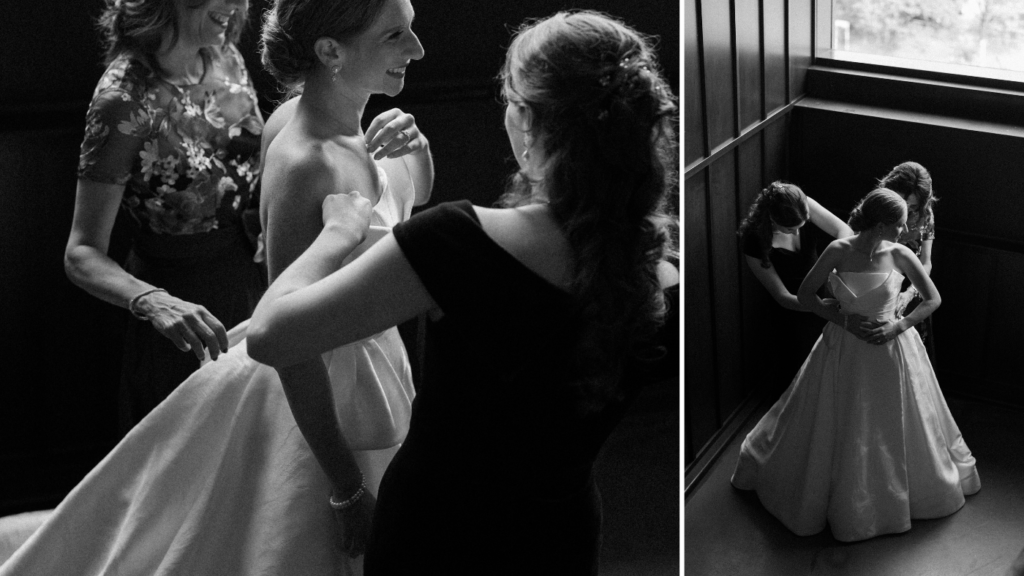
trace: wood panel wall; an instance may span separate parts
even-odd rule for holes
[[[69,283],[63,273],[62,260],[73,208],[78,150],[83,135],[85,110],[102,69],[100,45],[93,24],[103,1],[38,0],[12,3],[0,26],[0,212],[0,356],[5,372],[0,381],[0,515],[53,505],[116,443],[116,392],[125,312],[95,299]],[[673,90],[679,93],[679,5],[675,2],[625,2],[618,0],[529,0],[481,3],[475,0],[413,1],[418,16],[414,27],[425,48],[426,58],[410,65],[405,92],[396,98],[373,97],[366,110],[366,122],[383,110],[397,106],[414,114],[431,143],[437,170],[433,203],[465,198],[489,206],[500,195],[515,164],[509,149],[495,78],[513,30],[528,18],[547,16],[559,10],[588,8],[614,14],[644,33],[659,36],[659,56]],[[271,113],[279,96],[269,75],[262,71],[256,46],[261,16],[270,0],[251,0],[249,26],[239,45],[254,79],[265,115]],[[418,342],[406,340],[413,357]]]
[[[821,15],[813,0],[685,0],[684,47],[685,113],[683,175],[685,306],[684,352],[685,462],[689,465],[758,386],[763,375],[758,366],[764,359],[766,338],[764,316],[765,307],[776,305],[745,267],[735,231],[755,196],[768,182],[790,176],[789,146],[793,103],[805,93],[806,75],[821,35],[816,36],[812,25]]]
[[[1019,160],[1024,154],[1024,125],[1019,114],[1024,107],[1024,90],[1008,86],[989,88],[956,85],[947,79],[918,78],[908,87],[903,80],[868,72],[813,68],[809,96],[794,109],[792,170],[809,194],[818,191],[837,215],[844,219],[856,201],[872,189],[891,167],[908,160],[918,161],[930,171],[938,202],[934,207],[937,229],[933,249],[933,268],[931,276],[942,297],[942,306],[932,315],[936,349],[932,362],[944,392],[1005,404],[1024,405],[1018,359],[1024,314],[1019,304],[1019,287],[1024,275],[1024,207],[1017,196],[1024,187],[1024,169]]]

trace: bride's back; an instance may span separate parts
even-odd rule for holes
[[[268,267],[271,281],[279,274],[313,242],[322,228],[322,200],[329,194],[357,190],[374,202],[380,194],[378,177],[361,138],[338,136],[325,138],[302,110],[300,96],[282,104],[267,120],[262,143],[263,152],[260,215],[265,237]]]

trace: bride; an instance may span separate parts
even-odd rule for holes
[[[281,372],[248,358],[245,339],[197,371],[124,438],[60,504],[46,522],[0,569],[0,575],[103,574],[361,574],[363,553],[378,483],[408,428],[413,390],[407,355],[395,327]],[[301,88],[301,95],[283,104],[268,120],[263,141],[264,161],[262,211],[271,280],[319,234],[322,198],[337,191],[360,190],[373,204],[371,241],[410,215],[412,206],[428,200],[434,175],[428,143],[411,116],[396,109],[380,114],[363,133],[360,117],[371,93],[395,95],[403,89],[405,67],[424,53],[411,27],[413,12],[409,0],[307,2],[276,0],[263,25],[263,62],[285,86]],[[236,340],[244,337],[245,323],[230,333]]]
[[[857,234],[831,242],[800,285],[799,303],[830,321],[787,390],[744,440],[731,484],[740,489],[755,491],[767,510],[798,536],[820,533],[827,523],[837,541],[855,541],[911,529],[911,519],[939,518],[956,512],[980,487],[975,461],[947,407],[921,339],[914,327],[940,305],[940,295],[914,253],[896,241],[906,229],[907,209],[903,198],[887,188],[869,193],[853,210],[848,224]],[[911,314],[895,322],[893,313],[904,277],[909,278],[924,300]],[[864,341],[845,329],[847,315],[859,314],[872,320]],[[815,293],[828,280],[842,310],[827,306]]]

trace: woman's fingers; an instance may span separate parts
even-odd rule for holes
[[[205,308],[199,307],[196,312],[196,316],[189,317],[191,331],[201,340],[201,345],[205,347],[209,352],[212,359],[216,360],[220,353],[226,352],[228,347],[226,331],[221,323],[211,314]],[[204,359],[200,356],[200,360]]]
[[[215,359],[229,348],[226,330],[221,322],[203,307],[185,302],[181,303],[154,315],[153,326],[183,352],[192,351],[201,362],[205,357],[205,349],[209,350],[211,358]]]
[[[366,133],[367,148],[377,161],[386,157],[393,158],[418,151],[424,146],[423,138],[416,124],[414,116],[403,112],[397,108],[388,111],[376,117],[371,123]]]

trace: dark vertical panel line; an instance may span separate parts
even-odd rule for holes
[[[761,169],[760,170],[760,185],[762,189],[767,186],[768,171],[767,170],[768,161],[767,148],[767,139],[765,133],[767,131],[761,131],[758,136],[760,143]]]
[[[705,198],[705,222],[710,223],[705,228],[708,267],[707,274],[709,284],[708,305],[711,312],[710,332],[711,356],[710,360],[714,375],[713,380],[716,384],[714,398],[716,426],[721,429],[723,422],[719,390],[721,384],[717,361],[718,357],[717,324],[715,316],[715,282],[714,271],[713,242],[712,195],[712,169],[710,165],[704,172],[705,184],[704,188]]]
[[[786,179],[792,182],[792,167],[790,146],[792,131],[792,115],[788,115],[783,121],[782,128],[784,131],[784,135],[783,142],[786,144],[783,146],[784,152],[784,161]]]
[[[729,0],[730,24],[730,40],[731,60],[732,68],[731,73],[733,84],[734,105],[733,109],[734,115],[734,126],[733,137],[739,137],[741,129],[741,102],[739,72],[739,55],[737,33],[737,21],[736,0]]]
[[[707,86],[703,30],[702,7],[701,0],[692,0],[695,4],[698,59],[701,107],[701,112],[704,117],[702,128],[702,133],[704,148],[702,156],[706,158],[711,154],[710,134],[710,120],[707,108]]]
[[[760,75],[761,81],[760,106],[761,108],[759,117],[762,121],[766,119],[767,115],[767,79],[766,72],[767,68],[766,57],[765,27],[764,12],[764,0],[758,0],[759,47],[760,61]]]
[[[736,251],[735,265],[737,269],[737,284],[736,296],[734,304],[738,313],[738,325],[740,356],[742,364],[744,342],[743,331],[745,325],[743,300],[744,298],[742,277],[745,264],[742,247]],[[734,165],[734,225],[738,226],[745,214],[744,213],[741,192],[742,188],[740,147],[736,146],[736,161]],[[745,370],[741,369],[738,383],[742,391],[746,389],[747,380],[745,376]]]
[[[792,102],[791,73],[791,64],[792,66],[790,39],[791,36],[790,31],[791,26],[790,19],[790,0],[784,0],[784,24],[783,28],[784,32],[785,82],[786,92],[786,103]]]
[[[817,53],[817,44],[818,28],[817,15],[818,11],[817,9],[819,0],[811,0],[811,12],[810,16],[811,28],[811,64],[814,64]]]

